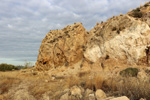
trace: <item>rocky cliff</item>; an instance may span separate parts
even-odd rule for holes
[[[150,55],[149,57],[150,51],[150,26],[149,28],[150,22],[150,17],[149,19],[150,14],[150,10],[149,3],[148,3],[143,6],[132,11],[124,15],[120,14],[119,16],[114,16],[106,21],[106,22],[97,23],[95,27],[88,32],[83,26],[81,23],[76,23],[72,25],[70,25],[61,30],[53,30],[49,32],[43,40],[39,50],[39,53],[36,64],[36,68],[40,70],[47,70],[53,68],[59,67],[60,66],[64,66],[68,67],[80,61],[82,61],[82,67],[86,66],[85,62],[98,65],[103,68],[103,62],[108,59],[113,59],[113,61],[117,61],[119,63],[121,62],[125,64],[133,64],[138,65],[140,64],[145,65],[149,65],[150,61]]]
[[[61,30],[53,30],[49,32],[43,40],[40,48],[39,51],[38,59],[36,63],[36,67],[39,69],[45,69],[54,68],[60,66],[64,66],[62,65],[68,66],[72,64],[77,62],[82,59],[84,51],[84,49],[86,42],[86,36],[87,32],[85,28],[83,27],[81,23],[75,23],[74,25],[70,25]]]

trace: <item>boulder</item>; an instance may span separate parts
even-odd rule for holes
[[[69,100],[69,94],[67,92],[66,94],[62,95],[60,99],[61,100]]]
[[[111,99],[109,100],[130,100],[128,97],[124,96],[120,97],[119,97]]]
[[[86,89],[84,96],[84,98],[85,100],[89,100],[89,98],[93,98],[92,97],[92,95],[91,96],[91,97],[89,97],[90,95],[91,94],[93,94],[93,91],[89,89]]]
[[[107,97],[106,96],[106,95],[103,90],[99,89],[95,92],[96,98],[98,100],[102,100]]]
[[[82,90],[77,86],[73,86],[70,90],[72,96],[73,96],[77,97],[82,98]]]
[[[96,100],[94,93],[90,94],[89,95],[87,100]],[[85,98],[85,100],[86,100],[86,99]]]
[[[141,72],[138,72],[137,78],[143,81],[146,81],[147,79],[147,82],[149,78],[148,77],[146,74],[147,73],[143,70],[139,71]]]

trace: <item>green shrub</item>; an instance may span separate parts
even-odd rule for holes
[[[139,71],[137,68],[128,68],[126,69],[121,71],[120,74],[121,76],[126,77],[136,77]]]
[[[17,70],[19,69],[15,66],[10,64],[6,64],[2,63],[4,64],[0,64],[0,71],[6,71]]]
[[[116,31],[117,29],[118,28],[114,27],[113,26],[112,31]]]
[[[132,14],[134,18],[135,17],[140,18],[144,15],[140,12],[140,8],[136,8],[138,9],[133,10]]]
[[[150,5],[146,4],[145,3],[144,7],[148,7]]]

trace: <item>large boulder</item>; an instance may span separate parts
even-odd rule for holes
[[[99,89],[95,92],[96,98],[98,100],[102,100],[107,97],[106,96],[106,95],[104,91],[100,89]]]
[[[70,25],[61,30],[53,30],[48,33],[47,34],[45,38],[44,38],[40,47],[38,56],[36,64],[36,68],[39,69],[48,70],[48,69],[56,67],[65,65],[66,66],[73,64],[77,62],[82,59],[83,55],[84,46],[86,42],[85,37],[85,36],[87,33],[86,29],[83,27],[81,23],[76,23],[72,25]]]

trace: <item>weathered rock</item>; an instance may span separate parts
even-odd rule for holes
[[[64,94],[63,96],[61,96],[60,100],[69,100],[69,94],[68,93]]]
[[[102,100],[107,97],[106,96],[106,95],[103,90],[99,89],[95,92],[96,98],[98,100]]]
[[[65,28],[61,30],[53,30],[49,32],[43,40],[39,50],[39,53],[38,58],[36,64],[36,68],[39,69],[47,70],[51,68],[65,65],[66,66],[70,65],[76,62],[77,62],[82,59],[83,55],[83,51],[85,43],[86,43],[85,36],[87,32],[84,27],[83,27],[81,23],[75,23],[74,25],[70,25]]]
[[[147,76],[145,71],[143,70],[139,72],[138,73],[137,78],[141,80],[145,81],[149,79],[148,76]]]
[[[91,61],[92,62],[96,62],[102,55],[100,49],[101,48],[97,45],[91,45],[90,49],[87,49],[85,53],[84,52],[84,57]]]
[[[86,89],[84,96],[84,100],[89,100],[89,95],[94,93],[93,92],[93,91],[89,89]],[[91,98],[92,98],[92,97],[91,96]]]
[[[73,96],[77,97],[82,98],[82,93],[81,89],[77,86],[73,86],[70,90],[72,96]]]
[[[119,97],[111,99],[109,100],[131,100],[125,96],[121,96],[123,97]]]
[[[147,100],[143,98],[142,98],[139,100]]]
[[[94,93],[93,94],[89,94],[88,99],[89,100],[95,100],[96,99]]]
[[[113,18],[110,18],[107,22],[103,23],[103,26],[97,25],[90,31],[90,34],[95,34],[88,44],[87,43],[87,48],[84,54],[86,58],[87,59],[93,62],[94,62],[98,59],[103,57],[104,58],[108,58],[121,59],[129,63],[147,63],[146,60],[147,55],[146,50],[147,48],[150,44],[150,39],[148,38],[150,35],[150,30],[149,26],[145,23],[139,20],[135,20],[135,19],[130,17],[126,15],[122,15],[124,16],[117,16]]]

